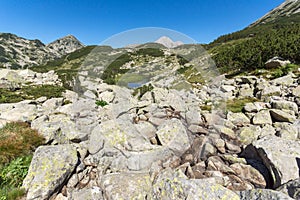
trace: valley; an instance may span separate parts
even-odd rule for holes
[[[38,40],[29,40],[10,33],[0,33],[0,200],[17,199],[39,200],[50,199],[56,200],[137,199],[239,199],[245,200],[264,199],[299,199],[300,119],[299,111],[300,103],[300,0],[288,0],[242,30],[221,36],[209,44],[188,44],[163,36],[154,42],[130,45],[119,48],[102,45],[85,45],[70,34],[46,45]]]

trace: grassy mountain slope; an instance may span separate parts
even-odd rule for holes
[[[263,68],[266,61],[271,58],[277,56],[290,60],[293,63],[300,63],[300,13],[289,15],[282,14],[274,16],[274,13],[279,13],[274,11],[256,22],[244,29],[233,33],[221,36],[211,43],[204,47],[208,49],[221,73],[236,74],[247,72],[251,72],[257,69]],[[298,7],[299,3],[294,5]],[[290,6],[287,12],[290,12]],[[284,13],[282,9],[279,12]],[[273,20],[266,20],[271,19]]]
[[[37,72],[47,72],[51,70],[53,70],[57,72],[60,78],[63,82],[65,87],[69,89],[70,88],[70,84],[69,83],[73,78],[73,76],[77,75],[79,69],[81,65],[90,52],[96,47],[94,46],[87,46],[82,48],[55,60],[47,62],[45,65],[31,67],[30,69]]]

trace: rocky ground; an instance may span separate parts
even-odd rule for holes
[[[155,88],[139,98],[133,96],[133,90],[90,80],[81,77],[81,84],[85,88],[82,95],[67,90],[61,98],[49,98],[43,97],[33,100],[27,100],[17,103],[0,104],[0,127],[11,121],[27,121],[46,138],[46,144],[36,150],[28,173],[22,185],[27,191],[27,199],[52,199],[59,200],[70,199],[74,200],[89,199],[247,199],[299,199],[300,148],[300,122],[299,117],[300,91],[299,78],[293,74],[270,81],[252,76],[239,77],[232,79],[219,78],[220,82],[187,91],[180,91],[169,89]],[[48,84],[59,83],[57,76],[35,73],[29,70],[17,71],[18,76],[24,83],[39,84],[44,81]],[[241,112],[230,112],[228,102],[237,102],[248,99]],[[1,88],[11,84],[13,79],[1,71]],[[104,101],[109,104],[102,107],[96,104],[97,101]]]

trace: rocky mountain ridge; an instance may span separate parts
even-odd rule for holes
[[[10,33],[0,33],[0,67],[9,68],[24,68],[32,66],[39,65],[51,60],[57,59],[66,54],[74,51],[85,46],[77,40],[74,36],[67,36],[59,39],[47,45],[38,40],[29,40]]]
[[[270,23],[285,17],[291,17],[291,16],[300,14],[300,1],[298,0],[287,0],[274,9],[269,12],[265,15],[252,24],[251,23],[250,27],[262,24]]]

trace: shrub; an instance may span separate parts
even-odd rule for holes
[[[99,106],[103,107],[109,104],[105,101],[103,100],[98,100],[94,103],[98,106]]]

